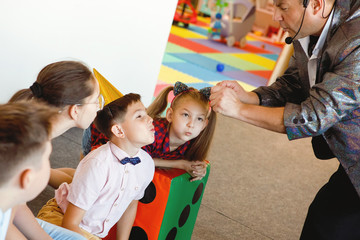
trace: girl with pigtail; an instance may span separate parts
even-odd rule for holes
[[[199,90],[187,86],[179,81],[174,86],[170,86],[164,89],[156,98],[147,110],[148,115],[154,119],[153,123],[155,128],[155,142],[142,148],[151,155],[154,160],[156,167],[163,167],[183,169],[189,173],[192,177],[191,181],[200,180],[206,175],[206,164],[205,160],[212,140],[216,122],[216,113],[211,109],[209,104],[210,88],[206,88]],[[92,125],[91,134],[91,144],[93,150],[109,140]],[[168,105],[168,95],[172,90],[175,96],[166,112],[165,117],[160,116]]]
[[[206,164],[204,161],[207,155],[212,140],[216,122],[216,113],[210,107],[209,102],[210,88],[204,88],[199,91],[193,88],[189,88],[183,83],[177,82],[174,87],[170,86],[163,90],[148,108],[148,112],[149,116],[153,117],[156,135],[154,143],[143,148],[153,157],[156,166],[184,169],[193,177],[192,180],[200,180],[206,173]],[[164,119],[161,115],[168,105],[168,95],[172,90],[175,96],[166,112]]]

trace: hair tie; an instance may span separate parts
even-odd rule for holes
[[[171,106],[172,106],[174,99],[178,96],[185,92],[192,90],[193,89],[189,89],[189,87],[183,83],[178,81],[175,84],[173,89],[174,97],[171,102]],[[200,93],[205,97],[208,102],[209,100],[209,109],[211,112],[210,99],[211,91],[211,87],[207,87],[200,89],[199,92]]]
[[[175,97],[176,96],[179,95],[181,93],[189,90],[188,86],[181,82],[177,81],[174,86],[173,92]]]
[[[173,89],[174,95],[175,97],[182,93],[190,90],[188,86],[181,82],[177,81],[174,86],[174,91]],[[211,87],[206,87],[199,90],[199,92],[208,100],[209,100],[211,93]]]
[[[43,93],[42,88],[42,87],[39,83],[35,82],[34,82],[32,86],[30,86],[30,90],[31,90],[34,96],[35,97],[37,98],[41,98]]]
[[[206,87],[201,89],[200,88],[199,92],[204,95],[207,100],[209,101],[210,99],[211,91],[211,87]]]

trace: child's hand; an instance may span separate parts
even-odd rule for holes
[[[207,163],[204,161],[192,161],[191,163],[192,171],[191,175],[192,177],[190,181],[192,182],[193,181],[200,180],[206,175],[206,171]]]
[[[193,181],[200,180],[206,175],[206,171],[207,163],[204,161],[196,161],[182,160],[178,160],[177,165],[178,166],[173,166],[173,167],[179,168],[184,170],[190,174],[192,178],[190,179],[191,183]],[[177,161],[172,161],[175,162]]]
[[[193,166],[193,162],[188,160],[180,160],[182,164],[182,166],[178,168],[185,170],[187,172],[193,177],[196,176],[193,173],[194,170],[192,164]]]

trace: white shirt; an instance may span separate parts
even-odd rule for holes
[[[76,206],[86,211],[86,212],[79,226],[83,229],[101,238],[105,237],[112,226],[116,224],[131,202],[142,198],[146,188],[153,179],[155,167],[153,159],[141,148],[135,157],[139,157],[142,161],[134,166],[130,163],[122,165],[119,161],[126,157],[131,157],[114,144],[110,142],[89,153],[80,163],[76,170],[73,181],[70,185],[62,184],[56,192],[55,197],[59,205],[64,213],[66,211],[67,203],[70,202]]]
[[[308,36],[299,40],[300,43],[302,47],[309,59],[308,64],[308,71],[310,86],[311,88],[314,84],[315,86],[317,71],[317,60],[322,49],[328,33],[332,20],[333,14],[333,10],[332,10],[330,15],[320,36],[314,48],[311,56],[309,58],[308,53],[308,48],[310,40],[310,37]]]
[[[6,236],[7,231],[9,224],[11,216],[11,210],[13,209],[9,208],[4,214],[0,208],[0,240],[4,240]]]

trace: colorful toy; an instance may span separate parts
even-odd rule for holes
[[[216,0],[216,2],[214,2],[213,9],[216,9],[215,20],[210,23],[210,27],[208,30],[208,36],[209,38],[213,38],[215,36],[219,36],[220,38],[221,29],[226,26],[224,25],[226,24],[222,23],[222,15],[224,7],[228,7],[228,3],[221,0]],[[211,14],[212,17],[215,14]],[[213,17],[212,18],[213,20]]]
[[[221,39],[226,39],[227,45],[231,47],[236,43],[234,42],[239,42],[239,47],[244,47],[246,44],[246,38],[247,33],[251,31],[253,24],[255,20],[255,6],[250,2],[246,0],[233,0],[228,2],[228,6],[224,9],[224,13],[221,20],[222,25],[221,29],[220,34]],[[217,33],[209,30],[208,38],[211,39],[213,38],[214,34],[217,35]],[[211,22],[215,22],[219,20],[216,19],[216,14],[211,16]]]
[[[215,36],[220,36],[221,30],[223,26],[226,26],[221,22],[222,16],[222,14],[221,13],[217,13],[215,16],[215,20],[216,19],[214,22],[210,23],[210,27],[208,31],[209,31],[210,35],[211,38]]]
[[[190,175],[183,170],[175,169],[156,169],[153,181],[146,190],[144,198],[139,201],[139,203],[136,217],[129,240],[150,240],[165,239],[172,240],[177,239],[186,240],[190,240],[193,230],[200,205],[210,171],[210,166],[208,163],[206,176],[202,180],[190,182]],[[116,228],[113,228],[104,240],[112,240],[116,239]]]
[[[223,71],[225,66],[223,66],[225,65],[220,63],[218,64],[217,64],[216,68],[218,72],[222,72]]]
[[[197,21],[197,13],[190,0],[179,0],[177,5],[177,9],[176,9],[173,21],[173,24],[177,24],[176,25],[180,22],[184,24],[184,27],[188,27],[190,23],[196,23]]]

